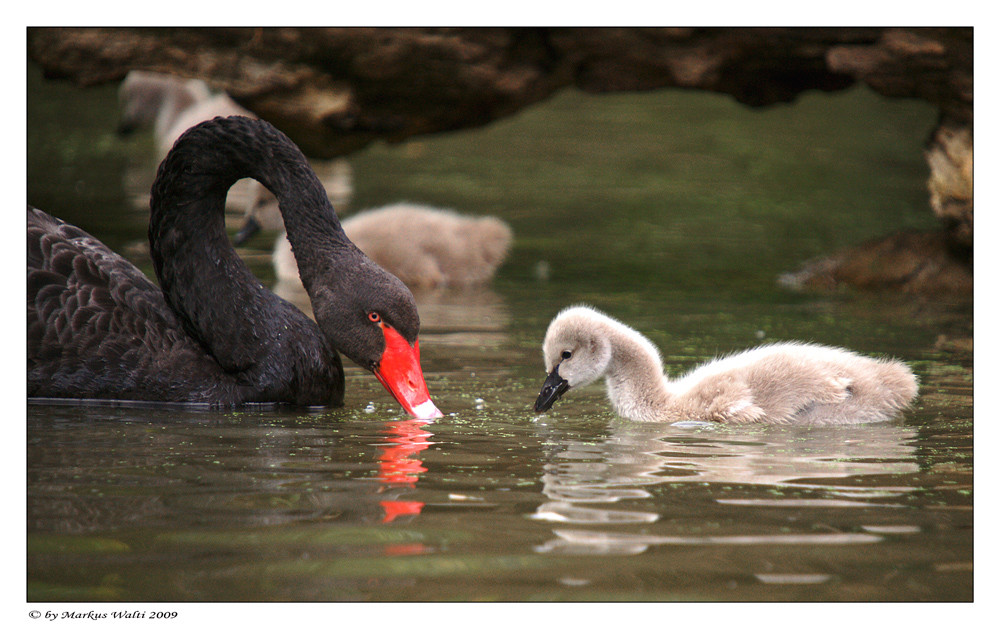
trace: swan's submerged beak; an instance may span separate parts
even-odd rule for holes
[[[534,406],[536,412],[543,412],[549,409],[570,387],[569,383],[558,374],[558,366],[556,366],[544,381],[543,386]]]
[[[419,362],[419,340],[410,346],[398,332],[386,325],[383,329],[386,342],[386,347],[378,364],[373,371],[375,376],[390,393],[401,405],[408,414],[419,419],[431,419],[444,416],[431,400]]]

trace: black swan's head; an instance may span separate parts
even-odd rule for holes
[[[410,415],[422,419],[429,419],[443,416],[430,398],[420,365],[418,333],[420,322],[412,292],[399,280],[351,246],[357,253],[348,272],[341,271],[327,275],[320,271],[318,279],[311,282],[310,294],[317,323],[328,340],[346,356],[361,367],[370,370]]]
[[[227,191],[234,182],[243,177],[255,178],[271,191],[278,200],[287,233],[319,327],[329,344],[354,362],[372,372],[408,413],[423,420],[442,416],[429,397],[419,361],[419,318],[413,296],[402,282],[369,259],[347,238],[319,179],[298,147],[284,134],[265,121],[236,116],[202,122],[183,134],[161,165],[151,195],[150,243],[155,266],[162,285],[183,285],[182,280],[172,281],[177,269],[170,267],[178,249],[206,257],[203,267],[214,268],[228,255],[231,262],[226,269],[226,281],[235,282],[234,275],[240,274],[247,293],[259,284],[232,251],[224,230],[223,211]],[[180,286],[171,293],[177,301],[190,292]],[[199,293],[196,306],[203,309],[204,295]],[[215,338],[211,332],[204,335],[210,341]]]

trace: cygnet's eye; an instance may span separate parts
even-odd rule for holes
[[[572,352],[568,350],[564,350],[561,354],[561,358],[564,360],[571,358],[572,354]]]

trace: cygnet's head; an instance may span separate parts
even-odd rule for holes
[[[546,411],[568,388],[588,385],[602,377],[607,370],[612,355],[609,325],[614,326],[622,324],[587,306],[574,306],[559,313],[549,325],[543,344],[544,364],[548,375],[535,405],[536,412]]]

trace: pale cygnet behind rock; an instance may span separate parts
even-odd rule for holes
[[[226,117],[235,115],[257,118],[254,114],[239,105],[223,92],[214,93],[204,81],[153,72],[132,70],[128,73],[119,87],[120,120],[118,132],[124,135],[140,129],[152,128],[159,162],[165,157],[182,133],[199,123],[217,117]],[[227,206],[234,208],[246,208],[265,203],[276,203],[272,194],[260,183],[250,178],[237,183],[229,192]],[[146,206],[145,193],[140,202]],[[143,183],[142,190],[148,185]]]
[[[243,116],[254,118],[258,116],[236,103],[227,93],[212,91],[204,81],[153,72],[133,70],[129,72],[119,87],[120,120],[119,131],[124,134],[139,129],[152,127],[160,160],[165,156],[182,133],[199,123],[216,117]],[[266,228],[282,230],[283,226],[275,197],[260,183],[250,178],[239,182],[230,190],[227,205],[233,208],[242,208],[247,215],[267,218]],[[321,179],[335,208],[345,206],[353,192],[351,168],[345,160],[311,163]]]
[[[195,124],[219,116],[240,115],[250,117],[255,117],[252,113],[239,105],[224,93],[213,93],[204,81],[151,72],[133,70],[129,72],[119,87],[120,118],[119,131],[125,133],[138,129],[152,127],[157,148],[161,156],[165,156],[180,135]]]

